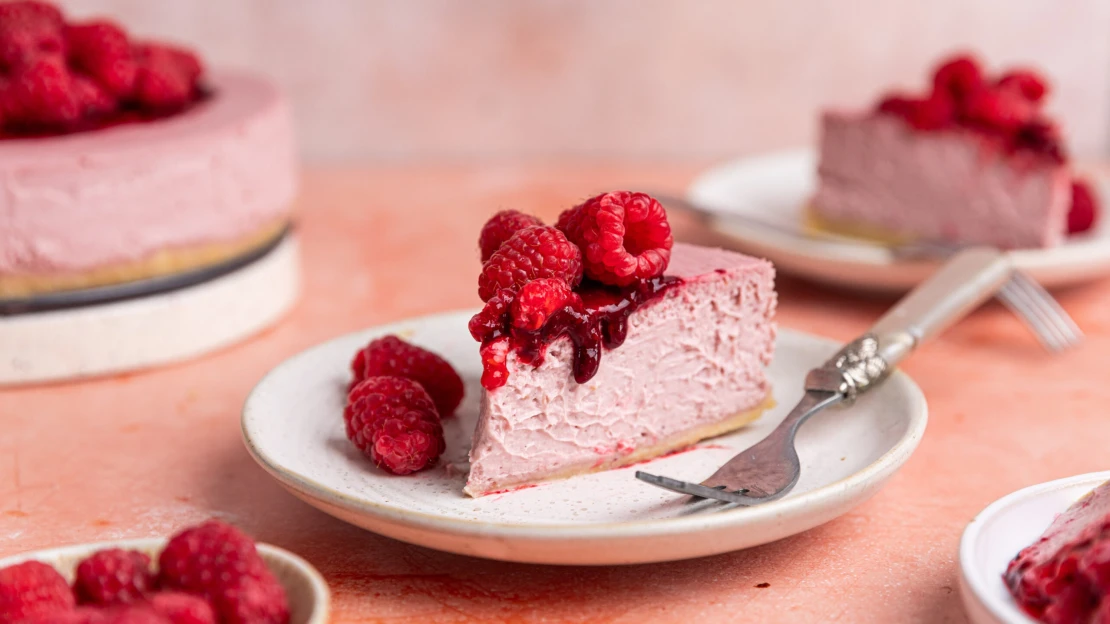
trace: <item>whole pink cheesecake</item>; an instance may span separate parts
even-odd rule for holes
[[[773,319],[777,298],[773,288],[774,270],[769,262],[723,250],[675,243],[665,277],[638,291],[649,294],[633,301],[634,310],[627,315],[623,342],[616,348],[602,350],[595,374],[583,383],[576,381],[578,343],[564,335],[550,342],[539,364],[510,349],[505,360],[507,379],[502,386],[482,391],[480,415],[470,454],[470,471],[465,491],[473,496],[638,462],[744,426],[772,404],[765,368],[771,360],[776,329]],[[602,299],[594,307],[617,315],[628,309],[622,301]]]
[[[818,171],[819,185],[809,210],[810,224],[817,229],[888,242],[919,240],[967,245],[982,244],[1006,249],[1050,247],[1060,244],[1066,236],[1091,229],[1097,216],[1097,201],[1088,183],[1074,178],[1057,126],[1042,110],[1049,89],[1046,80],[1034,71],[1017,68],[996,77],[986,76],[975,59],[960,55],[941,64],[934,73],[931,88],[924,96],[889,94],[872,110],[856,112],[827,112],[822,115]]]
[[[0,140],[0,298],[130,281],[214,264],[264,245],[280,234],[288,223],[297,177],[290,112],[282,94],[268,81],[240,72],[215,72],[206,81],[212,95],[183,112],[168,117],[55,136]]]
[[[1110,622],[1110,483],[1105,483],[1074,504],[1064,513],[1057,517],[1037,542],[1023,549],[1009,564],[1003,579],[1016,600],[1027,613],[1041,621],[1054,623],[1099,624]]]

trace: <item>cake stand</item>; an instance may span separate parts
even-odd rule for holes
[[[123,372],[181,361],[233,344],[273,324],[293,305],[300,291],[299,250],[294,234],[288,231],[265,247],[218,265],[184,273],[113,286],[19,299],[0,299],[0,385],[38,383]]]

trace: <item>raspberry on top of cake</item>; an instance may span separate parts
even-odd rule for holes
[[[201,99],[203,64],[193,52],[164,43],[134,39],[119,25],[109,20],[67,21],[61,12],[51,4],[29,0],[0,4],[0,126],[5,136],[65,133],[138,118],[172,114]]]
[[[1059,244],[1065,236],[1090,230],[1098,217],[1097,199],[1089,183],[1075,176],[1058,125],[1044,110],[1051,88],[1042,73],[1018,67],[990,76],[975,57],[961,54],[939,63],[924,93],[894,93],[883,96],[872,110],[851,112],[829,111],[822,116],[818,189],[809,212],[815,227],[845,234],[889,240],[924,239],[966,244],[986,244],[1004,248],[1047,247]]]

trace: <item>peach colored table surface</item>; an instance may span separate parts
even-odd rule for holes
[[[131,375],[0,391],[0,555],[65,543],[167,534],[184,525],[216,515],[240,525],[259,539],[296,551],[318,566],[333,589],[336,622],[641,622],[645,621],[884,622],[963,622],[957,587],[956,543],[963,528],[982,507],[999,496],[1030,484],[1110,467],[1107,358],[1110,353],[1109,281],[1061,293],[1061,299],[1090,337],[1082,348],[1058,357],[1047,357],[1019,323],[998,306],[987,306],[920,351],[904,367],[922,387],[930,404],[929,430],[915,455],[881,493],[858,509],[815,530],[759,548],[692,561],[629,567],[571,568],[489,562],[414,547],[350,527],[292,498],[251,461],[240,440],[239,415],[244,398],[263,374],[286,357],[319,341],[366,326],[419,314],[476,305],[476,235],[488,213],[511,206],[551,217],[578,198],[616,187],[682,189],[696,167],[536,166],[508,167],[411,167],[312,171],[305,175],[299,224],[307,279],[303,300],[282,323],[260,336],[197,361]],[[847,340],[866,328],[889,304],[781,278],[779,282],[781,325]],[[706,235],[676,222],[681,239],[706,240]]]

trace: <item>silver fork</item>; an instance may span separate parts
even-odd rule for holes
[[[1030,276],[1014,268],[1008,281],[995,293],[995,297],[1014,314],[1023,320],[1045,349],[1055,353],[1078,345],[1084,338],[1083,332],[1052,295]],[[941,258],[951,256],[961,248],[953,244],[934,242],[913,242],[889,248],[893,255],[900,259],[919,259],[923,257]]]
[[[702,483],[693,483],[638,471],[636,478],[659,487],[700,498],[748,506],[775,500],[787,494],[798,481],[801,469],[794,443],[795,436],[802,423],[820,411],[836,404],[850,404],[859,395],[881,383],[895,367],[921,343],[937,334],[988,299],[1008,282],[1013,270],[1008,255],[991,248],[974,248],[958,252],[934,274],[896,304],[867,333],[848,344],[821,366],[806,375],[804,396],[780,424],[763,440],[737,455]]]
[[[1046,350],[1056,353],[1077,345],[1084,339],[1083,333],[1074,321],[1049,292],[1027,274],[1014,270],[1009,281],[998,290],[996,296],[1003,305],[1022,320]],[[948,257],[960,250],[959,246],[945,243],[921,241],[886,247],[895,258],[901,260],[940,259]],[[677,208],[693,214],[707,224],[722,218],[721,214],[694,203],[684,198],[665,194],[655,194],[656,198],[669,208]],[[765,221],[745,215],[729,215],[728,219],[775,231],[792,236],[808,236],[801,229],[782,224]],[[870,243],[833,234],[821,237],[828,242],[857,245]]]

